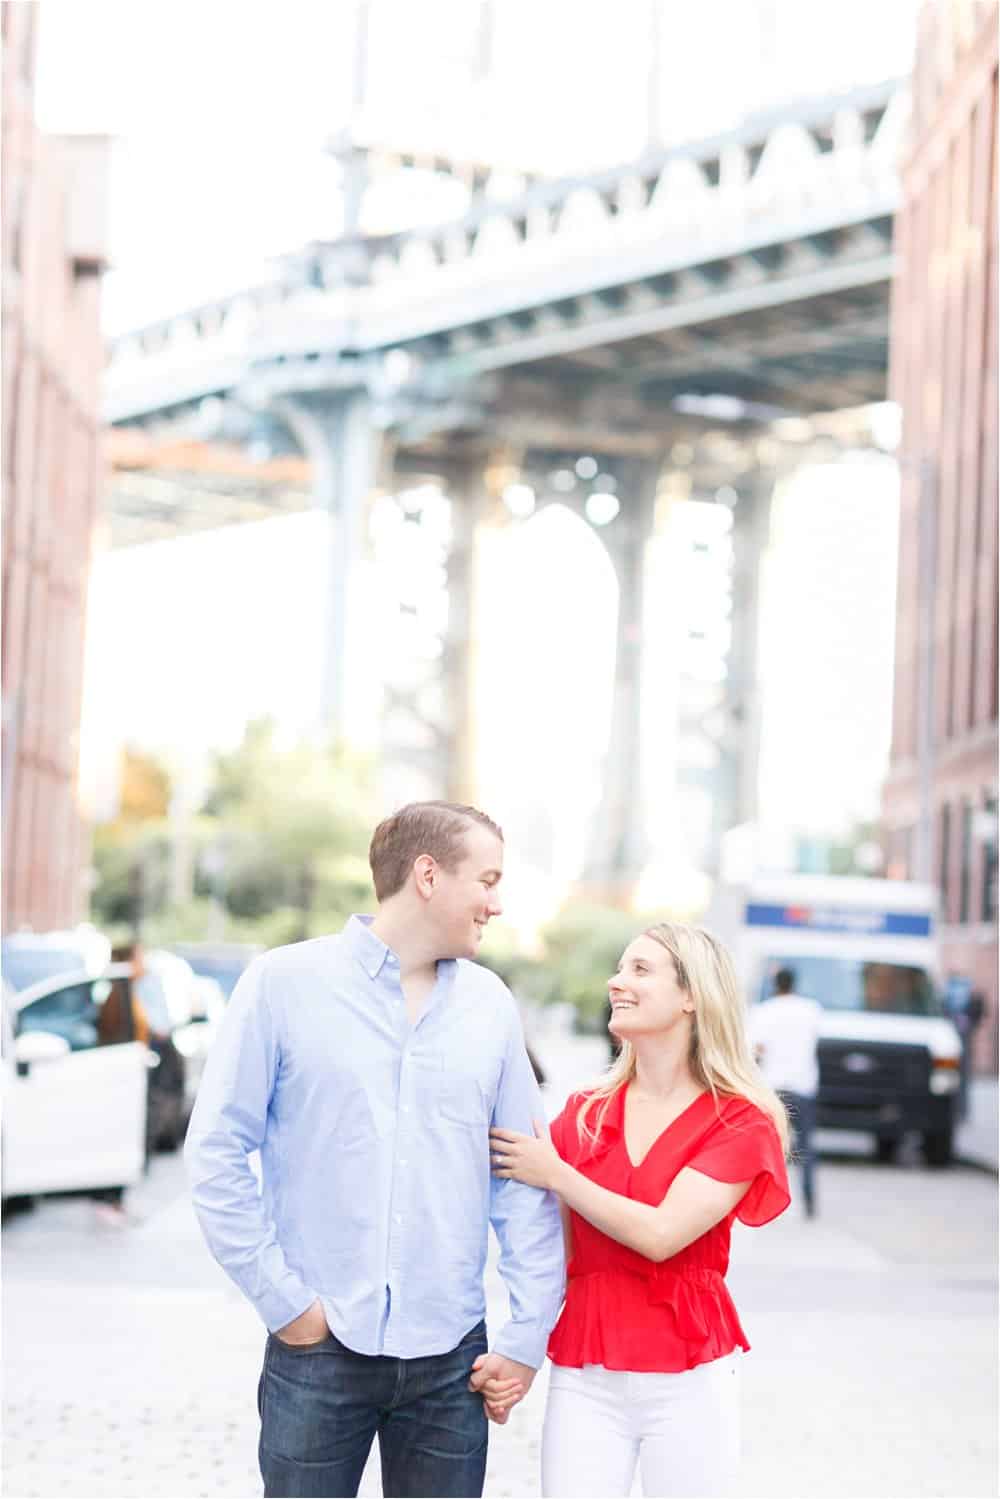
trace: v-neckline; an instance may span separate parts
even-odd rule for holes
[[[639,1170],[668,1133],[704,1098],[709,1095],[709,1090],[702,1091],[664,1127],[651,1143],[644,1154],[638,1162],[633,1161],[628,1147],[627,1136],[627,1121],[626,1117],[628,1084],[622,1089],[621,1116],[621,1135],[622,1147],[629,1166],[633,1171]]]

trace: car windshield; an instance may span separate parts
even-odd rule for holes
[[[15,991],[21,991],[40,981],[65,974],[77,972],[86,967],[83,955],[78,951],[53,947],[34,947],[4,942],[2,949],[2,975]]]
[[[923,968],[895,963],[810,955],[770,957],[765,964],[758,999],[766,999],[774,993],[774,977],[780,969],[790,970],[794,976],[794,989],[796,993],[816,1000],[828,1010],[936,1016],[941,1010],[931,977]]]

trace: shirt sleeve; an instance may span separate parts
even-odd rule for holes
[[[778,1134],[773,1122],[756,1106],[748,1103],[725,1112],[694,1157],[685,1164],[720,1182],[732,1183],[750,1181],[750,1186],[736,1208],[736,1216],[747,1226],[761,1226],[779,1216],[790,1204],[786,1166]]]
[[[208,1245],[218,1263],[254,1305],[268,1329],[275,1332],[299,1316],[316,1300],[316,1295],[288,1265],[278,1239],[276,1226],[265,1208],[249,1158],[264,1140],[268,1110],[280,1063],[280,1048],[271,1009],[267,1002],[264,960],[258,960],[245,971],[235,988],[208,1057],[189,1126],[184,1151],[195,1212]]]
[[[569,1098],[560,1112],[550,1123],[550,1136],[557,1152],[562,1159],[572,1162],[572,1148],[577,1136],[576,1121],[576,1113],[580,1103],[580,1096],[575,1094]]]
[[[491,1176],[490,1219],[500,1247],[498,1267],[507,1289],[511,1316],[493,1342],[493,1351],[537,1369],[544,1359],[548,1338],[562,1305],[565,1277],[565,1253],[558,1201],[553,1193],[506,1179]],[[511,1021],[491,1125],[528,1134],[533,1133],[533,1120],[545,1121],[542,1099],[526,1051],[518,1017],[511,997]]]

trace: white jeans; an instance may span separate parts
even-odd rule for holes
[[[736,1478],[740,1445],[740,1351],[736,1353],[679,1373],[638,1373],[605,1370],[604,1366],[552,1367],[542,1440],[542,1493],[545,1499],[606,1499],[630,1494],[638,1460],[645,1499],[698,1499],[729,1494]]]

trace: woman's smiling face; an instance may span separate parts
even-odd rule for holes
[[[640,1036],[667,1032],[695,1010],[693,998],[680,984],[673,955],[661,943],[645,934],[634,939],[625,950],[616,973],[607,983],[612,1009],[609,1031],[620,1040],[633,1040]]]

